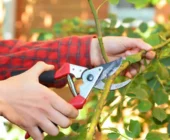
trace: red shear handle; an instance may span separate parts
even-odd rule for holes
[[[69,103],[75,107],[77,109],[82,109],[86,101],[86,99],[79,95],[75,97],[74,97]]]

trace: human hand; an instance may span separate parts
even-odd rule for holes
[[[113,37],[109,36],[107,37],[103,37],[103,43],[105,48],[106,54],[107,54],[110,61],[113,61],[120,57],[125,57],[129,55],[135,54],[141,51],[141,50],[145,50],[148,51],[145,56],[147,60],[150,60],[154,58],[155,56],[155,52],[152,51],[152,47],[151,46],[140,39],[131,38],[125,37]],[[93,38],[91,44],[90,57],[91,55],[91,65],[96,66],[103,64],[104,62],[100,49],[99,45],[98,40],[97,38]],[[141,61],[141,66],[137,63],[128,68],[128,69],[125,74],[125,76],[131,78],[135,75],[136,75],[139,70],[140,66],[143,70],[144,68],[143,61]]]
[[[23,129],[27,131],[34,140],[43,140],[43,135],[40,131],[39,128],[51,135],[57,135],[59,131],[57,127],[52,123],[54,123],[64,128],[68,127],[71,123],[70,118],[76,118],[79,112],[71,105],[57,95],[52,91],[39,83],[39,76],[42,72],[47,71],[54,69],[54,66],[45,64],[44,62],[39,62],[27,71],[20,75],[12,77],[6,80],[0,82],[0,114],[10,121]]]

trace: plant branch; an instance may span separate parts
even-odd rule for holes
[[[93,138],[93,137],[95,130],[97,124],[100,117],[101,112],[105,103],[105,101],[109,93],[111,85],[112,85],[113,81],[113,79],[114,79],[124,70],[129,66],[129,62],[125,62],[124,64],[120,66],[120,67],[116,72],[116,73],[109,77],[106,82],[105,86],[104,90],[105,89],[100,99],[98,104],[97,105],[95,113],[92,119],[90,127],[87,135],[86,140],[92,140]]]
[[[102,53],[103,59],[104,57],[105,62],[109,62],[109,60],[105,51],[103,43],[102,34],[100,24],[97,13],[96,11],[93,3],[92,0],[88,0],[91,10],[93,14],[96,26],[97,33],[98,37],[99,45]]]
[[[86,140],[92,140],[93,138],[93,137],[97,123],[98,123],[100,116],[101,113],[107,97],[109,93],[110,89],[111,86],[115,78],[124,70],[131,64],[129,61],[125,61],[116,72],[117,73],[115,73],[107,79],[105,86],[105,88],[103,89],[105,89],[100,99],[98,104],[97,105],[95,112],[92,119],[88,134],[87,133]],[[155,50],[159,49],[163,47],[169,43],[170,43],[170,39],[168,39],[168,40],[160,44],[155,46],[153,49],[154,50]],[[139,55],[143,56],[147,51],[143,50],[137,54],[139,54]]]
[[[100,9],[108,0],[106,0],[102,2],[98,7],[96,11],[96,13],[98,13]]]

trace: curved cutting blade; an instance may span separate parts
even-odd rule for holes
[[[127,80],[121,83],[113,84],[112,85],[110,89],[111,90],[115,90],[123,87],[127,85],[127,83],[128,85],[130,81],[131,83],[131,79],[130,79],[128,80]],[[105,83],[101,81],[96,85],[94,86],[95,88],[103,90],[105,85]]]
[[[99,82],[100,84],[100,80],[101,81],[106,78],[107,78],[112,75],[117,71],[120,66],[122,62],[122,58],[120,56],[120,58],[116,60],[106,64],[100,66],[103,67],[103,71],[99,78],[98,77],[98,81],[96,82],[96,86]]]

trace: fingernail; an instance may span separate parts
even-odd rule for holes
[[[27,133],[26,132],[25,139],[27,139],[31,136]]]
[[[129,51],[127,51],[126,54],[127,56],[133,54]]]

